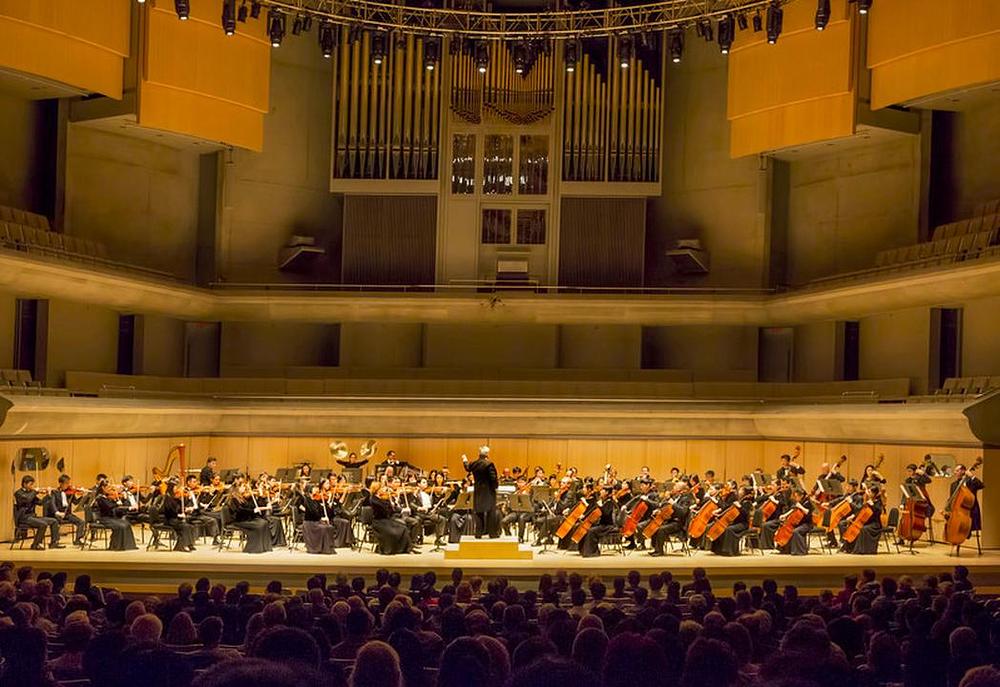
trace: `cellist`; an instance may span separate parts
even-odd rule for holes
[[[813,526],[812,517],[812,510],[813,506],[811,500],[806,497],[806,492],[796,488],[790,491],[790,507],[781,517],[782,523],[795,509],[800,509],[805,512],[799,524],[793,529],[791,537],[788,543],[778,549],[781,553],[793,555],[806,555],[808,551],[808,543],[807,536]]]
[[[753,491],[752,487],[742,486],[739,491],[739,495],[727,508],[738,508],[738,513],[735,519],[726,528],[722,535],[712,542],[711,549],[716,555],[731,556],[740,555],[739,543],[742,534],[749,526],[750,517],[754,506]]]
[[[669,519],[661,525],[651,537],[651,556],[664,556],[664,546],[669,537],[677,535],[684,536],[690,512],[695,503],[694,489],[697,485],[697,476],[688,481],[690,486],[686,487],[683,482],[674,482],[671,497],[661,499],[660,508],[665,507],[669,502],[673,507],[673,512]]]
[[[787,479],[780,480],[776,478],[765,487],[765,493],[757,499],[757,507],[762,508],[767,500],[776,501],[777,505],[766,519],[761,523],[760,542],[762,549],[774,549],[774,536],[781,524],[781,517],[791,506],[789,493],[790,489]]]
[[[647,502],[647,509],[643,518],[639,521],[637,529],[625,546],[626,549],[637,549],[641,550],[645,548],[644,541],[641,532],[651,519],[652,513],[659,505],[659,496],[652,488],[654,482],[650,476],[637,478],[638,492],[622,508],[624,518],[628,517],[640,502]]]
[[[878,546],[882,531],[881,517],[883,512],[881,489],[878,484],[870,484],[866,491],[864,507],[869,508],[872,513],[853,542],[843,542],[843,550],[849,553],[871,555],[878,553]],[[858,512],[851,516],[852,520],[858,517]]]
[[[618,527],[615,523],[615,514],[620,508],[614,497],[612,485],[607,484],[599,488],[599,493],[590,510],[600,509],[600,519],[594,524],[590,528],[579,542],[578,549],[581,557],[594,557],[600,555],[599,543],[601,539],[617,531]],[[581,520],[585,520],[590,513],[589,511]]]

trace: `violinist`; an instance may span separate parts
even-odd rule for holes
[[[311,554],[336,554],[336,533],[332,520],[329,504],[329,495],[326,490],[329,482],[324,482],[323,488],[316,484],[308,485],[303,498],[299,499],[298,506],[303,515],[302,533],[307,552]]]
[[[568,491],[561,502],[556,499],[559,489],[558,479],[554,475],[548,479],[547,485],[550,489],[550,496],[546,497],[543,492],[532,492],[532,501],[534,509],[533,523],[535,532],[535,546],[554,545],[554,535],[564,518],[559,514],[572,506],[568,498]],[[536,479],[538,473],[539,467],[536,471]]]
[[[226,509],[225,520],[244,533],[245,539],[243,551],[247,553],[261,553],[271,551],[273,547],[273,539],[269,524],[257,503],[252,488],[245,476],[241,474],[236,477]]]
[[[549,483],[549,479],[546,475],[544,469],[540,466],[536,466],[533,476],[530,481],[530,486],[534,487],[538,486],[539,487],[547,486]]]
[[[122,517],[131,524],[150,523],[150,517],[145,509],[150,498],[149,494],[143,496],[131,475],[124,475],[122,482],[122,489],[118,503],[122,510]]]
[[[754,507],[753,491],[751,487],[743,486],[736,497],[725,509],[734,508],[736,515],[720,536],[712,542],[711,549],[715,554],[725,556],[740,556],[740,542],[742,535],[749,527],[750,517]],[[723,514],[727,511],[723,510]]]
[[[201,469],[197,479],[199,484],[204,486],[208,486],[212,484],[213,479],[217,474],[217,458],[209,456],[206,461],[206,463]]]
[[[79,500],[79,496],[82,492],[72,487],[70,477],[63,473],[58,479],[58,488],[51,493],[44,503],[44,512],[46,516],[54,519],[60,524],[72,524],[75,530],[74,545],[83,545],[85,527],[84,522],[73,513],[73,508]]]
[[[955,480],[951,483],[948,494],[953,495],[962,483],[972,492],[974,499],[972,508],[970,513],[971,519],[971,528],[970,532],[976,532],[981,531],[982,525],[982,519],[980,506],[978,498],[978,492],[984,488],[983,482],[974,473],[976,466],[975,464],[971,470],[962,464],[956,464],[954,471]]]
[[[881,518],[883,509],[881,489],[878,484],[871,484],[866,490],[862,507],[850,519],[848,526],[864,512],[866,508],[870,510],[870,514],[862,527],[856,539],[851,542],[843,542],[843,548],[845,552],[864,555],[872,555],[877,553],[882,530]]]
[[[167,481],[167,492],[156,498],[160,501],[157,505],[164,524],[175,532],[175,542],[174,551],[195,551],[195,543],[194,526],[188,521],[187,517],[184,488],[174,476]]]
[[[781,515],[789,509],[787,482],[783,484],[777,480],[773,480],[764,487],[764,493],[756,499],[755,504],[757,508],[763,512],[760,533],[760,544],[762,549],[774,549],[774,536],[781,523]]]
[[[182,492],[182,499],[184,508],[185,518],[196,530],[201,532],[203,536],[212,537],[214,545],[218,545],[218,538],[221,528],[221,514],[208,512],[203,507],[201,497],[203,493],[211,495],[211,490],[199,486],[199,477],[194,475],[188,475],[186,479],[186,488]]]
[[[508,501],[504,506],[505,511],[502,515],[501,524],[504,534],[509,536],[515,526],[516,528],[519,543],[524,543],[527,525],[532,522],[534,515],[534,511],[524,511],[520,512],[510,510],[510,505]],[[522,476],[515,481],[515,494],[522,494],[526,493],[530,485]]]
[[[97,511],[96,516],[98,522],[111,530],[108,549],[117,551],[137,549],[131,524],[124,517],[125,510],[119,503],[120,496],[106,478],[100,482],[96,504]]]
[[[808,533],[813,528],[812,515],[813,506],[811,500],[807,498],[806,492],[802,489],[792,488],[790,494],[790,501],[788,510],[780,517],[782,524],[796,510],[802,511],[801,521],[793,528],[790,540],[783,546],[778,547],[779,552],[792,555],[808,555]]]
[[[298,471],[297,478],[298,483],[307,483],[311,481],[312,477],[312,467],[310,463],[306,462],[301,465]]]
[[[441,501],[441,496],[435,496],[431,489],[428,478],[422,477],[418,482],[418,490],[413,501],[413,517],[419,520],[423,535],[429,532],[434,534],[436,545],[444,537],[447,527],[447,518],[438,513],[438,505]]]
[[[35,488],[35,478],[30,475],[25,475],[21,481],[21,488],[14,493],[14,507],[15,523],[17,527],[34,528],[35,534],[31,549],[40,550],[44,548],[43,542],[46,529],[50,531],[50,539],[49,548],[66,548],[60,542],[59,521],[52,517],[40,517],[36,515],[36,508],[44,502]]]
[[[580,541],[577,547],[581,557],[593,557],[600,556],[599,544],[602,538],[609,536],[619,529],[615,522],[615,516],[620,507],[613,494],[613,486],[609,484],[600,488],[597,498],[591,506],[590,512],[599,509],[600,516],[596,523],[592,525]],[[577,527],[586,527],[588,512],[582,517],[583,523]]]
[[[369,501],[373,516],[372,528],[376,535],[378,541],[380,554],[391,555],[411,552],[413,548],[410,528],[401,520],[396,517],[396,510],[392,502],[392,494],[389,487],[382,485],[372,492]]]
[[[664,508],[668,504],[672,505],[673,511],[670,517],[653,534],[651,538],[651,556],[663,556],[665,543],[671,536],[684,536],[690,513],[695,504],[694,488],[698,486],[698,477],[694,475],[689,478],[687,487],[681,482],[674,482],[670,496],[661,500],[660,507]]]

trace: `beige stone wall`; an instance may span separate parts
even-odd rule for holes
[[[422,366],[423,326],[418,324],[362,323],[345,323],[340,326],[340,366],[350,368],[415,368]]]
[[[339,333],[337,325],[253,322],[223,322],[220,349],[220,376],[249,377],[285,377],[289,367],[336,366],[338,357]]]
[[[14,339],[16,308],[16,299],[13,295],[0,292],[0,368],[13,368],[14,350]]]
[[[828,321],[798,326],[794,328],[793,380],[798,382],[818,382],[833,381],[836,377],[837,352],[836,343],[837,326],[835,321]]]
[[[64,386],[66,370],[80,370],[98,372],[115,372],[117,367],[117,355],[119,316],[117,312],[107,308],[61,300],[49,300],[48,305],[48,322],[46,383],[50,386]]]
[[[790,162],[788,216],[788,276],[790,284],[801,284],[820,277],[872,267],[878,250],[916,243],[918,238],[919,175],[919,137],[899,134],[887,141],[865,141],[828,156],[813,157]]]
[[[15,95],[0,92],[0,121],[4,122],[0,130],[0,148],[3,152],[3,158],[0,164],[0,205],[38,212],[45,214],[47,209],[43,205],[44,190],[43,185],[44,176],[42,167],[46,163],[41,155],[45,139],[51,132],[46,129],[42,102],[23,100]]]
[[[700,326],[680,326],[676,327],[647,327],[643,329],[644,366],[650,368],[685,370],[692,371],[695,381],[755,381],[757,377],[758,330],[754,327]]]
[[[144,315],[143,320],[142,341],[141,374],[160,376],[184,376],[185,332],[183,321],[157,315]]]
[[[884,378],[907,377],[911,378],[911,393],[920,394],[927,393],[928,389],[930,338],[930,309],[915,308],[860,319],[860,351],[859,372],[861,378]]]
[[[1000,302],[1000,298],[990,298],[970,302],[965,305],[963,311],[962,355],[962,376],[1000,376]]]
[[[565,325],[560,327],[559,335],[558,366],[562,368],[577,369],[615,369],[620,370],[637,369],[641,368],[641,349],[642,327],[636,326]]]
[[[557,365],[558,327],[547,325],[491,325],[487,324],[451,325],[434,325],[424,326],[424,367],[470,368],[553,368]]]

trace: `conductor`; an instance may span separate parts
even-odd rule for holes
[[[473,476],[474,482],[473,508],[475,515],[475,536],[478,540],[488,531],[491,537],[498,536],[496,529],[493,525],[497,490],[499,483],[496,467],[489,459],[489,446],[481,446],[477,460],[470,463],[466,455],[462,455],[463,466]]]

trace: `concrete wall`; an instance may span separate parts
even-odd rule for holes
[[[0,368],[12,368],[14,356],[14,339],[16,308],[16,298],[12,294],[0,293]]]
[[[423,326],[418,324],[372,323],[345,323],[340,325],[340,366],[350,368],[410,368],[421,367],[423,360]]]
[[[179,149],[148,139],[116,134],[79,124],[71,124],[68,131],[66,173],[66,234],[101,241],[107,248],[110,258],[169,272],[184,280],[194,277],[198,201],[198,153],[191,149]]]
[[[641,326],[617,326],[581,325],[575,326],[565,325],[560,327],[559,340],[559,367],[574,369],[639,369],[641,365],[641,350],[642,330]]]
[[[117,356],[119,313],[113,310],[96,306],[68,301],[51,299],[48,303],[46,378],[47,386],[65,386],[65,372],[69,370],[114,373],[117,369]]]
[[[800,284],[818,277],[872,267],[878,250],[910,244],[918,241],[919,165],[919,137],[902,134],[887,141],[871,142],[825,156],[790,162],[788,213],[788,281],[792,284]]]
[[[934,141],[935,156],[932,161],[932,220],[936,223],[944,223],[970,217],[976,205],[985,201],[1000,198],[1000,184],[998,180],[1000,153],[1000,99],[992,91],[988,96],[984,94],[978,102],[965,103],[961,112],[935,114],[934,136],[940,140]]]
[[[340,281],[340,253],[341,199],[329,193],[331,138],[331,63],[322,57],[313,35],[287,41],[280,50],[272,51],[270,94],[271,112],[265,116],[264,148],[261,154],[235,149],[224,165],[223,206],[219,262],[218,267],[221,276],[231,282]],[[308,273],[300,275],[278,272],[276,255],[293,233],[314,236],[318,244],[328,248],[327,259],[318,261]]]
[[[979,376],[983,375],[1000,376],[1000,320],[997,315],[1000,311],[1000,297],[967,302],[963,311],[962,354],[962,363],[961,367],[963,376]]]
[[[157,315],[144,315],[142,319],[142,338],[140,374],[156,376],[184,376],[185,325],[184,321]]]
[[[920,394],[927,393],[928,387],[930,344],[930,308],[914,308],[861,319],[859,337],[859,378],[864,379],[895,378],[907,377],[911,379],[911,393]]]
[[[834,320],[797,326],[794,329],[793,382],[817,382],[834,381],[836,377],[836,361],[837,349],[836,344],[837,324]]]
[[[54,133],[49,125],[46,110],[54,105],[21,99],[14,95],[0,92],[0,150],[4,151],[0,165],[0,205],[23,209],[42,214],[50,214],[51,210],[49,206],[51,191],[47,166],[50,161],[49,155],[54,143]]]
[[[424,367],[464,368],[555,368],[557,363],[559,333],[557,326],[539,325],[492,325],[488,324],[446,325],[433,324],[424,326]]]
[[[665,83],[665,108],[662,171],[662,197],[650,199],[646,249],[646,285],[685,284],[693,286],[757,287],[763,284],[765,277],[764,244],[764,209],[766,205],[766,173],[759,172],[756,157],[730,160],[726,108],[727,61],[716,45],[690,39],[685,47],[684,58],[680,64],[667,64]],[[689,277],[674,274],[662,256],[674,239],[698,237],[711,254],[711,273],[705,276]]]
[[[677,327],[643,327],[643,368],[687,370],[692,371],[695,381],[755,381],[757,376],[758,329],[753,327],[719,326],[681,326]]]
[[[337,366],[338,362],[339,334],[339,325],[294,323],[240,322],[224,322],[222,326],[220,349],[220,376],[266,376],[285,377],[287,367]]]

